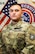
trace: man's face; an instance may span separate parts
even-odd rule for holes
[[[21,18],[22,10],[20,6],[18,5],[14,5],[10,7],[9,14],[11,19],[14,20],[19,20],[17,19]]]

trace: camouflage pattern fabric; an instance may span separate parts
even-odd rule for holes
[[[32,43],[28,43],[27,38],[28,38],[27,35],[28,34],[28,30],[30,30],[31,29],[33,31],[31,28],[34,28],[34,30],[35,30],[35,28],[34,27],[32,27],[32,25],[30,25],[29,23],[26,23],[27,22],[19,21],[17,24],[14,25],[12,23],[7,26],[2,30],[2,32],[1,32],[2,35],[0,35],[2,37],[3,43],[1,44],[2,45],[2,49],[4,48],[5,49],[3,52],[5,51],[6,54],[31,54],[32,51],[32,54],[34,54],[35,53],[34,48],[35,47],[35,44],[32,44]],[[4,47],[4,46],[6,46]],[[25,51],[27,51],[25,52]],[[35,31],[34,31],[35,32]],[[32,34],[32,33],[31,33]],[[34,33],[33,34],[34,34]],[[27,38],[26,38],[27,37]],[[34,52],[34,53],[33,53]]]

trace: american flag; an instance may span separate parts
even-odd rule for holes
[[[0,32],[6,24],[10,23],[11,19],[10,21],[9,14],[9,9],[12,4],[16,2],[15,0],[8,0],[0,12]]]
[[[3,28],[3,27],[11,22],[9,15],[9,9],[12,4],[16,2],[17,4],[16,0],[8,0],[7,1],[4,6],[0,12],[0,32]],[[24,19],[27,20],[27,23],[29,19],[28,18]],[[35,19],[34,17],[34,21],[35,23]],[[25,14],[24,13],[24,15],[25,15]],[[6,0],[5,0],[5,1],[6,1]]]

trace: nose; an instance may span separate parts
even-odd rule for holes
[[[13,11],[13,15],[14,14],[17,12]]]

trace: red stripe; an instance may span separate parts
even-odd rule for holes
[[[5,25],[9,24],[10,21],[10,17],[5,24],[0,31],[1,32]]]
[[[0,15],[2,13],[0,10]]]
[[[4,25],[0,31],[1,32],[5,25],[7,25],[10,21],[10,19],[8,19],[6,23]],[[2,21],[1,25],[3,23]]]
[[[35,21],[35,16],[34,18],[34,23]]]
[[[4,15],[1,20],[0,23],[1,24],[4,20],[6,17],[6,15]]]
[[[9,24],[10,20],[10,18],[9,18],[6,23],[5,25]]]

